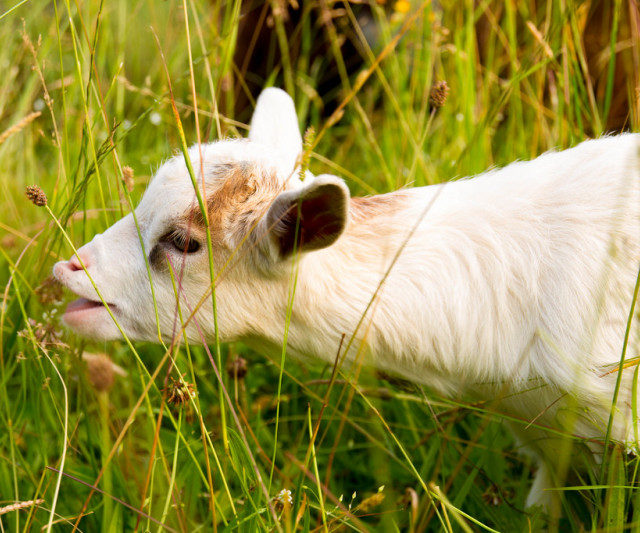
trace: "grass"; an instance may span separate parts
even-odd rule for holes
[[[0,6],[0,169],[0,516],[0,527],[11,532],[44,529],[95,531],[151,530],[204,531],[314,530],[431,531],[640,530],[637,482],[639,460],[613,449],[602,469],[593,469],[565,489],[560,517],[523,509],[533,465],[521,455],[506,428],[507,419],[469,401],[444,399],[415,386],[389,384],[365,368],[348,375],[290,360],[283,346],[282,358],[274,361],[239,344],[203,346],[87,342],[62,330],[58,318],[66,299],[42,285],[53,263],[132,210],[154,170],[168,155],[193,143],[244,134],[248,107],[242,107],[235,89],[257,81],[234,61],[240,3],[132,1],[82,2],[33,0]],[[556,147],[567,147],[618,126],[638,130],[637,70],[629,70],[625,54],[638,49],[638,34],[628,33],[628,7],[619,0],[606,9],[598,30],[606,36],[598,64],[591,62],[589,10],[598,7],[596,2],[443,2],[437,11],[431,3],[375,5],[372,11],[379,33],[376,43],[367,43],[352,4],[300,3],[298,27],[292,35],[276,8],[268,57],[273,74],[258,83],[283,85],[294,94],[302,126],[313,125],[317,133],[309,165],[314,172],[333,172],[345,178],[354,194],[368,194],[454,179]],[[128,373],[111,388],[97,389],[81,353],[104,352]],[[169,376],[193,383],[197,393],[183,408],[168,403],[161,390],[170,385]],[[429,106],[429,87],[443,78],[452,89],[446,104],[435,112]],[[50,214],[31,205],[24,196],[24,187],[35,183],[47,191]],[[337,42],[343,37],[352,41],[363,63],[354,73]],[[331,68],[339,73],[332,88],[318,94],[319,78]],[[325,54],[312,54],[314,40],[325,33],[333,39]],[[124,165],[134,168],[134,187],[130,193],[122,180]],[[225,370],[240,357],[247,361],[246,375]],[[272,499],[283,490],[291,491],[292,504],[283,506]],[[613,120],[621,101],[628,113],[620,124]],[[299,54],[288,49],[289,37],[300,44]],[[621,67],[630,83],[616,81]],[[333,8],[334,19],[318,17]],[[2,507],[25,501],[20,509]]]

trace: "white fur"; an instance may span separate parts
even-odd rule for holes
[[[362,346],[368,363],[455,396],[466,394],[523,423],[513,423],[516,437],[543,464],[528,503],[545,503],[563,447],[563,439],[543,427],[585,438],[597,461],[606,429],[617,372],[611,372],[619,360],[640,259],[640,135],[629,134],[587,141],[567,151],[547,153],[532,161],[515,163],[471,179],[402,191],[392,207],[368,219],[352,214],[345,232],[333,245],[301,255],[288,343],[291,354],[333,361],[343,334],[356,336],[346,359],[352,361]],[[264,219],[254,229],[257,235],[253,248],[239,251],[216,285],[220,338],[276,347],[282,343],[293,262],[288,258],[279,259]],[[131,214],[80,249],[90,274],[127,335],[135,339],[158,339],[148,276]],[[302,145],[292,102],[284,92],[270,88],[260,97],[248,141],[220,141],[202,147],[206,187],[217,188],[216,167],[222,163],[242,162],[275,172],[285,195],[303,189],[292,173]],[[136,210],[147,255],[172,222],[194,206],[195,195],[181,155],[162,165]],[[169,254],[176,271],[183,263],[181,304],[187,316],[211,284],[205,250],[192,255]],[[612,437],[620,441],[634,442],[631,406],[633,368],[624,371]],[[168,272],[152,271],[163,336],[174,335],[175,298]],[[66,319],[81,334],[101,339],[118,338],[119,332],[102,308]],[[74,259],[54,266],[55,276],[80,296],[97,299],[87,277]],[[230,233],[214,251],[217,271],[242,241]],[[214,338],[211,300],[200,307],[196,319],[208,342]],[[637,318],[627,351],[627,359],[640,356]],[[193,320],[186,330],[192,342],[203,341]],[[200,169],[198,147],[189,150],[194,169]],[[360,328],[356,328],[365,310],[369,310]]]

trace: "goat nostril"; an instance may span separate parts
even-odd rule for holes
[[[73,271],[83,270],[83,263],[85,268],[89,268],[90,264],[89,257],[87,253],[78,252],[79,258],[74,254],[68,262],[70,268]],[[80,260],[83,262],[81,264]]]

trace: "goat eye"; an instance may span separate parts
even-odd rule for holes
[[[177,232],[173,232],[168,239],[175,248],[175,249],[181,253],[185,253],[189,254],[197,252],[200,248],[200,243],[196,240],[182,233]]]

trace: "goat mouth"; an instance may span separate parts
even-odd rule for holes
[[[80,314],[85,312],[89,312],[93,310],[97,310],[105,308],[104,304],[100,301],[96,301],[81,297],[69,303],[66,309],[65,313],[65,317],[67,318],[73,315]],[[113,312],[114,306],[113,304],[107,303],[107,305]]]

